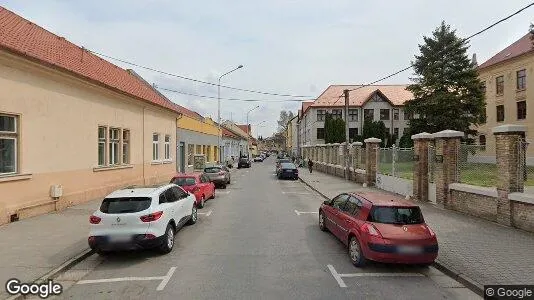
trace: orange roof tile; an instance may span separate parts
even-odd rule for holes
[[[522,37],[518,40],[495,55],[479,66],[479,69],[485,68],[508,60],[526,53],[534,51],[534,45],[531,39],[531,35],[532,34],[528,33]]]
[[[0,48],[25,57],[32,59],[45,65],[55,67],[82,77],[87,80],[99,83],[108,87],[171,110],[178,112],[185,112],[184,109],[158,94],[152,87],[127,71],[107,61],[56,35],[0,6]]]
[[[302,111],[304,115],[308,109],[314,102],[313,100],[311,101],[306,101],[302,102]]]
[[[248,125],[237,125],[240,129],[244,131],[245,133],[250,134],[250,125],[246,126]]]
[[[402,105],[407,101],[413,99],[413,95],[410,91],[406,90],[407,85],[372,85],[368,86],[358,85],[331,85],[323,92],[311,106],[314,107],[343,106],[346,104],[342,95],[345,89],[356,89],[349,92],[349,106],[361,106],[372,96],[374,92],[379,91],[394,105]]]
[[[223,127],[222,128],[222,132],[223,136],[231,137],[232,138],[237,139],[240,137],[238,136],[229,130]]]

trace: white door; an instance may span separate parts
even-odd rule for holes
[[[172,219],[174,219],[176,224],[177,223],[178,223],[180,219],[179,204],[178,200],[175,194],[172,189],[173,188],[169,188],[163,192],[160,196],[160,199],[165,198],[164,203],[162,203],[163,200],[160,201],[160,207],[164,210],[164,214],[163,215],[167,214],[167,216],[164,223],[165,227],[167,223]]]
[[[194,197],[196,197],[194,195],[190,195],[182,189],[179,187],[176,186],[172,187],[173,194],[174,193],[177,200],[176,203],[177,210],[176,217],[177,222],[181,221],[182,220],[186,217],[190,215],[191,215],[192,210],[193,202],[189,201],[187,201],[189,196]]]

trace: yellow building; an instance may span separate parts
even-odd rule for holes
[[[495,140],[492,133],[492,128],[505,124],[515,124],[527,126],[526,141],[533,141],[534,135],[534,45],[531,39],[532,34],[528,33],[517,41],[504,49],[479,66],[479,78],[485,84],[486,108],[487,122],[477,128],[479,132],[478,142],[487,146],[487,152],[494,152],[495,146]],[[534,147],[531,143],[527,152],[527,156],[534,156]]]

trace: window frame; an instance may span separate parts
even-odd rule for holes
[[[400,116],[400,111],[397,107],[396,109],[393,109],[393,119],[394,121],[398,121]]]
[[[343,110],[341,109],[332,109],[331,113],[332,119],[336,119],[338,118],[343,119]]]
[[[496,106],[496,122],[504,122],[505,120],[505,110],[504,105],[501,104]],[[502,108],[502,119],[499,118],[499,117],[501,114],[499,112],[499,108]]]
[[[171,135],[166,134],[165,136],[164,134],[164,160],[168,161],[171,160],[171,152],[170,148],[171,140]]]
[[[521,100],[523,101],[517,101],[516,104],[516,114],[517,120],[526,120],[527,116],[527,105],[526,100]],[[519,106],[521,104],[525,105],[524,106],[521,110]],[[520,113],[520,112],[522,112],[521,116]]]
[[[131,142],[131,133],[129,129],[123,128],[121,131],[121,164],[126,165],[130,164],[131,158],[130,154]]]
[[[526,76],[526,69],[522,69],[517,71],[516,72],[516,90],[518,91],[522,91],[526,90],[527,81]],[[523,75],[521,76],[520,77],[520,72],[523,72]],[[520,87],[520,83],[521,81],[522,85]]]
[[[316,113],[317,122],[318,121],[324,121],[325,119],[326,114],[326,110],[322,109],[318,109]]]
[[[159,156],[159,140],[160,134],[156,132],[152,134],[152,160],[153,162],[157,162],[160,161]],[[154,140],[155,137],[157,137],[157,140]]]
[[[112,127],[108,127],[108,143],[107,143],[109,148],[108,151],[109,154],[107,155],[109,158],[107,162],[109,167],[110,166],[116,166],[120,165],[122,161],[121,149],[122,132],[120,128]],[[116,139],[112,133],[112,132],[117,134],[117,135]],[[114,145],[116,145],[116,150],[114,146]]]
[[[323,139],[324,141],[325,137],[325,128],[316,128],[316,139]],[[321,129],[322,135],[322,137],[319,137],[319,133]]]
[[[358,109],[349,109],[348,113],[349,117],[349,122],[358,122]]]
[[[349,128],[349,139],[355,139],[359,134],[359,128],[357,127],[353,127],[355,128]],[[353,132],[355,134],[350,134]]]
[[[504,93],[504,75],[500,75],[495,78],[496,88],[496,95],[499,96],[503,95]]]
[[[364,109],[364,117],[363,115],[364,121],[366,120],[373,121],[374,121],[375,117],[374,119],[374,109]],[[367,116],[367,112],[372,112],[370,117]]]
[[[20,138],[20,115],[4,113],[0,113],[0,116],[8,117],[9,118],[13,118],[13,131],[0,131],[0,139],[7,140],[13,140],[13,171],[11,172],[0,172],[0,177],[9,175],[18,174],[20,169],[19,160],[19,153],[20,146],[19,148]]]
[[[390,109],[380,109],[380,120],[383,121],[389,121],[391,116]],[[383,116],[383,112],[386,112],[387,110],[387,118],[384,114]]]

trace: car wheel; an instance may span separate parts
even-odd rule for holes
[[[187,225],[192,225],[196,223],[198,218],[197,211],[197,209],[195,205],[193,205],[192,212],[189,221],[188,220]]]
[[[325,219],[324,214],[321,210],[319,213],[319,227],[321,231],[328,231],[328,230],[325,224]]]
[[[109,255],[110,252],[108,251],[103,250],[99,249],[95,249],[95,251],[98,255],[102,256],[106,256]]]
[[[173,227],[169,224],[167,227],[164,241],[160,247],[160,252],[166,254],[172,251],[174,244],[174,231]]]
[[[222,186],[222,189],[226,189],[227,188],[226,184],[222,184],[221,188]]]
[[[211,195],[210,199],[214,199],[215,197],[215,191],[216,191],[214,188],[212,196]]]
[[[366,264],[366,259],[363,254],[360,244],[355,236],[352,236],[349,242],[348,250],[350,259],[353,265],[357,267],[362,267]]]
[[[200,209],[204,208],[205,202],[205,197],[206,196],[202,195],[200,202],[198,206]]]

